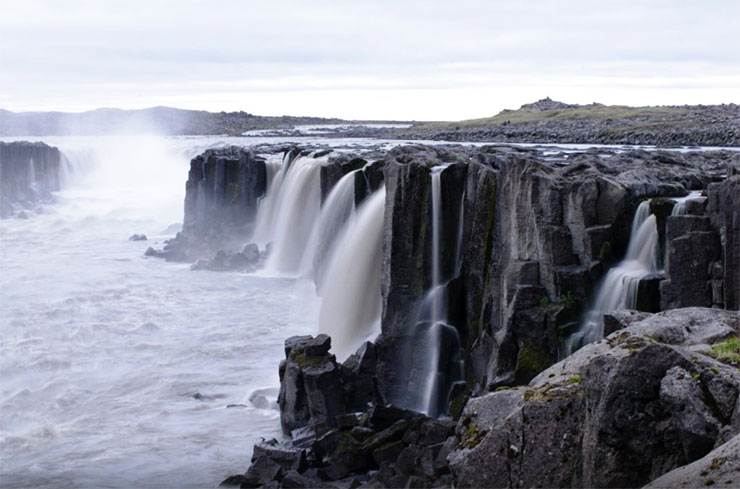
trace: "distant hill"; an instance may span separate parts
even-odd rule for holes
[[[128,110],[104,108],[78,113],[52,112],[13,112],[0,109],[0,136],[28,136],[101,134],[117,132],[156,132],[171,135],[238,135],[250,130],[283,128],[307,124],[335,124],[345,122],[339,119],[287,116],[275,117],[259,116],[244,112],[213,112],[179,109],[167,107],[155,107],[138,110]]]
[[[420,123],[403,132],[403,137],[460,141],[556,143],[625,144],[731,146],[740,146],[740,104],[639,107],[611,106],[595,103],[587,105],[569,104],[551,100],[549,97],[523,106],[516,110],[505,110],[492,117],[451,122]]]

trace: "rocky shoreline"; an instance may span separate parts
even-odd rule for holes
[[[280,419],[287,439],[257,445],[250,469],[223,482],[244,487],[638,487],[671,479],[672,470],[708,470],[696,462],[719,450],[724,461],[715,478],[695,475],[703,484],[734,483],[738,457],[726,456],[725,444],[737,443],[740,422],[737,338],[740,334],[740,191],[740,157],[731,151],[683,152],[595,149],[579,152],[548,152],[513,147],[412,146],[363,153],[289,150],[284,158],[321,158],[322,201],[343,176],[353,172],[356,206],[381,184],[385,187],[381,281],[381,335],[342,363],[330,351],[329,336],[289,338],[286,342],[286,359],[281,365]],[[249,254],[253,260],[245,270],[260,266],[267,249],[241,249],[255,218],[253,203],[267,192],[259,177],[267,166],[263,159],[244,149],[211,150],[192,161],[185,206],[187,229],[158,254],[170,259],[202,262],[207,269],[228,269],[228,257]],[[655,219],[666,267],[640,283],[639,312],[613,312],[604,319],[606,339],[588,345],[565,359],[563,345],[591,303],[602,278],[626,255],[632,218],[639,203],[648,202]],[[439,347],[439,392],[431,405],[438,416],[428,417],[410,408],[419,388],[419,337],[427,326],[418,320],[433,279],[428,265],[436,248],[447,313],[446,321],[456,340]],[[692,191],[702,192],[682,213],[673,213],[677,200]],[[430,188],[434,173],[444,207],[435,215]],[[252,181],[231,199],[223,198],[234,182]],[[434,219],[443,230],[438,244],[432,244]],[[459,362],[461,374],[448,370]]]

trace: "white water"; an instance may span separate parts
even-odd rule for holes
[[[442,214],[441,176],[446,166],[432,168],[431,175],[432,230],[431,286],[422,304],[419,321],[415,326],[410,385],[420,384],[421,388],[411,394],[411,400],[408,404],[413,409],[435,417],[444,411],[451,383],[463,377],[462,366],[458,366],[460,371],[453,374],[453,379],[447,379],[447,370],[456,368],[447,364],[447,359],[441,359],[444,346],[453,351],[460,347],[459,333],[455,327],[449,324],[447,297],[447,282],[443,283],[441,276],[442,258],[441,254]],[[457,232],[456,258],[459,262],[462,231],[462,205]],[[459,263],[455,265],[455,276],[459,272],[458,267]]]
[[[350,226],[342,239],[329,263],[322,293],[322,301],[319,319],[319,331],[332,336],[332,351],[341,362],[354,352],[365,341],[374,339],[380,332],[381,295],[380,290],[382,255],[382,236],[385,202],[385,189],[381,188],[372,195],[361,205],[354,223]]]
[[[355,170],[347,174],[340,179],[328,195],[322,209],[318,221],[314,226],[302,267],[304,274],[312,273],[319,292],[322,288],[329,263],[338,243],[342,242],[344,235],[354,222],[355,214],[355,176],[359,170]]]
[[[640,280],[646,276],[659,271],[660,267],[659,250],[659,239],[655,216],[650,213],[650,201],[646,200],[640,204],[633,219],[631,235],[627,253],[624,259],[615,267],[608,272],[599,289],[593,307],[588,312],[584,321],[577,332],[568,339],[566,346],[566,354],[569,355],[582,345],[603,339],[604,331],[603,315],[619,309],[635,309],[637,302],[637,294]]]
[[[695,200],[701,198],[701,191],[692,191],[686,196],[681,198],[677,198],[673,199],[676,203],[672,209],[671,216],[678,216],[686,214],[686,205],[689,200]]]
[[[59,147],[71,162],[63,191],[57,194],[57,203],[29,219],[0,219],[0,475],[2,488],[130,488],[134,487],[187,488],[214,487],[228,475],[245,471],[253,444],[262,436],[279,436],[278,411],[256,408],[247,400],[253,391],[278,386],[277,365],[283,354],[283,339],[294,334],[315,334],[319,307],[312,281],[265,278],[233,273],[191,272],[187,266],[142,257],[147,246],[158,246],[175,231],[162,232],[181,219],[189,158],[220,141],[202,138],[48,138],[44,141]],[[128,235],[145,232],[149,242],[129,242]]]
[[[271,217],[271,231],[268,238],[260,236],[260,240],[273,243],[273,247],[265,267],[267,273],[277,275],[296,276],[300,273],[304,258],[308,251],[314,224],[318,218],[321,206],[320,169],[326,158],[314,158],[310,156],[303,156],[291,161],[285,160],[278,186],[271,186],[265,200],[266,207],[274,206]],[[257,228],[261,233],[266,224],[258,221]]]

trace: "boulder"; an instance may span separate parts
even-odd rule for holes
[[[721,433],[737,433],[740,428],[733,420],[738,419],[736,390],[740,385],[740,373],[712,357],[711,345],[740,332],[740,318],[734,313],[712,309],[690,308],[649,315],[610,335],[604,340],[587,346],[541,373],[527,387],[500,391],[469,401],[457,429],[460,443],[448,458],[458,487],[639,487],[667,472],[702,457],[723,441]],[[724,385],[713,394],[707,386],[718,382]]]

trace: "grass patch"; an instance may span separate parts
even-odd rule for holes
[[[710,355],[717,359],[717,360],[735,365],[740,365],[740,337],[733,337],[723,342],[712,345]]]

